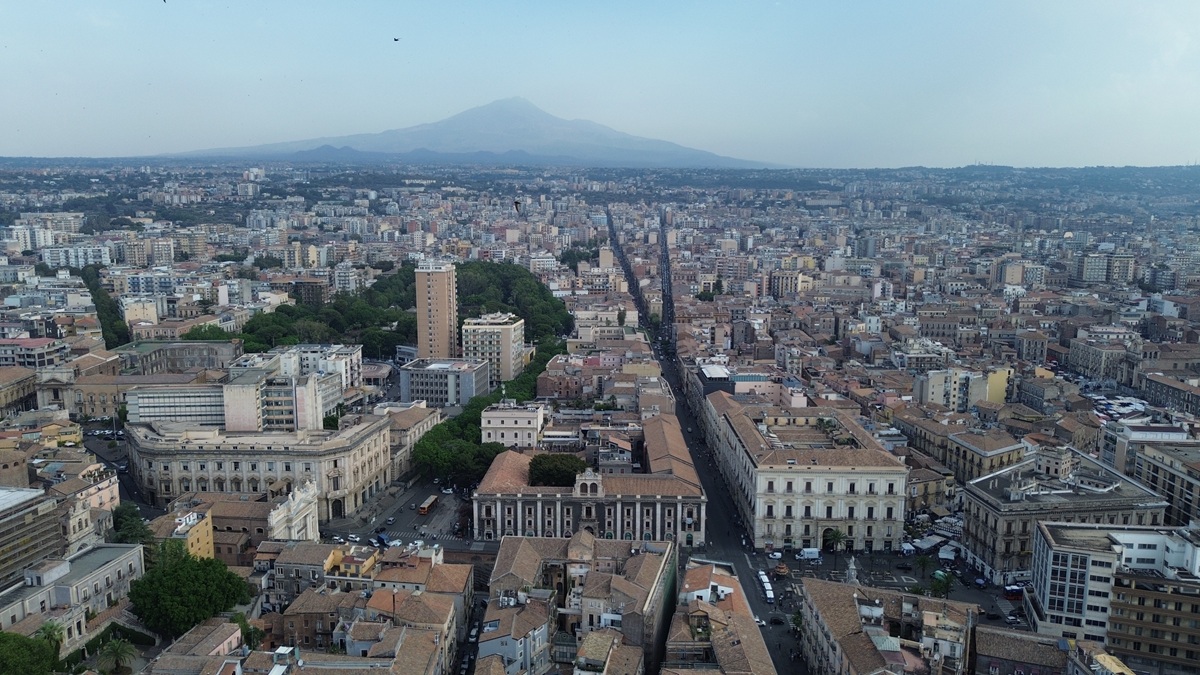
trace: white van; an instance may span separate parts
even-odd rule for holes
[[[774,594],[772,590],[768,589],[765,593],[766,602],[769,604],[774,604],[775,598]]]
[[[796,560],[812,560],[821,558],[821,550],[818,548],[802,548],[796,555]]]

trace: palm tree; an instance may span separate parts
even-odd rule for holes
[[[927,571],[932,564],[932,559],[926,555],[922,555],[915,558],[914,563],[921,572],[923,577],[925,579]]]
[[[53,620],[44,622],[34,633],[33,638],[46,641],[51,646],[56,661],[59,657],[61,647],[65,640],[65,629],[62,624]]]
[[[831,548],[834,554],[834,569],[836,570],[838,563],[838,554],[843,547],[847,540],[846,534],[836,527],[826,533],[824,539],[825,543]]]
[[[119,672],[132,662],[137,653],[136,649],[133,644],[122,638],[114,638],[105,643],[100,649],[98,657],[98,665],[107,670],[114,673]]]

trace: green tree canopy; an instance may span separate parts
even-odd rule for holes
[[[0,632],[0,673],[19,673],[23,675],[48,675],[52,673],[57,660],[50,643],[46,640],[30,638],[12,632]]]
[[[114,528],[112,538],[113,543],[135,544],[133,543],[149,544],[153,542],[153,534],[142,518],[137,506],[131,502],[123,502],[113,510]]]
[[[116,673],[124,671],[137,655],[137,650],[131,642],[122,638],[112,638],[101,647],[97,658],[98,664],[105,670],[112,673]]]
[[[233,335],[215,325],[210,324],[194,327],[181,336],[181,340],[221,341],[228,341],[232,339]]]
[[[573,454],[558,453],[536,455],[530,462],[529,473],[530,485],[535,486],[570,487],[574,486],[577,475],[587,468],[586,462]]]
[[[161,544],[158,563],[141,578],[132,582],[129,596],[135,613],[147,627],[163,636],[178,637],[199,623],[240,603],[248,602],[250,596],[245,582],[222,562],[211,558],[199,559],[187,552],[180,540],[170,540]]]

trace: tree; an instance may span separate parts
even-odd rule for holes
[[[932,559],[926,555],[922,555],[915,558],[914,563],[916,567],[920,570],[923,578],[927,577],[927,571],[932,565]]]
[[[283,261],[280,257],[266,255],[256,257],[254,264],[258,269],[283,268]]]
[[[336,413],[325,416],[323,420],[323,429],[328,430],[338,430],[340,427],[340,418]]]
[[[825,534],[824,540],[827,546],[831,549],[834,554],[835,561],[834,566],[836,570],[837,565],[838,555],[844,546],[847,540],[846,534],[836,527]]]
[[[954,582],[953,577],[949,574],[936,574],[930,583],[930,592],[937,597],[946,598],[953,587]]]
[[[529,470],[529,480],[531,486],[574,487],[577,475],[587,468],[586,462],[573,454],[561,453],[539,454],[531,459]]]
[[[133,644],[123,638],[112,638],[102,646],[98,654],[98,665],[111,673],[117,673],[122,671],[131,663],[138,653]]]
[[[713,295],[720,295],[724,294],[723,280],[721,276],[718,276],[713,286]]]
[[[617,320],[618,326],[625,326],[627,316],[627,312],[624,308],[620,308],[617,313]]]
[[[139,543],[146,544],[153,542],[153,534],[142,518],[138,507],[131,502],[123,502],[113,510],[114,530],[113,528],[112,542],[116,543],[133,544]]]
[[[177,637],[201,622],[238,604],[248,602],[250,598],[246,584],[240,577],[229,570],[223,562],[212,558],[199,559],[189,554],[180,540],[169,540],[160,545],[157,564],[131,585],[129,596],[135,613],[148,628],[166,637]]]
[[[238,612],[233,617],[233,621],[239,625],[244,643],[252,650],[257,650],[265,637],[265,631],[257,626],[250,625],[246,618],[244,613]]]
[[[791,619],[791,623],[793,628],[796,633],[802,633],[804,626],[804,618],[801,610],[796,610]]]
[[[0,632],[0,673],[20,673],[24,675],[50,675],[54,668],[56,660],[52,651],[52,646],[46,641],[27,637],[11,632]]]
[[[53,620],[49,620],[44,623],[33,633],[32,637],[45,642],[51,646],[56,662],[59,657],[62,644],[65,642],[65,628],[60,622]]]
[[[200,325],[189,330],[181,336],[181,340],[216,341],[228,341],[232,339],[233,335],[213,324]]]

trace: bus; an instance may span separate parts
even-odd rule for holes
[[[435,495],[431,495],[419,506],[419,515],[427,515],[436,505],[438,501],[438,497]]]

